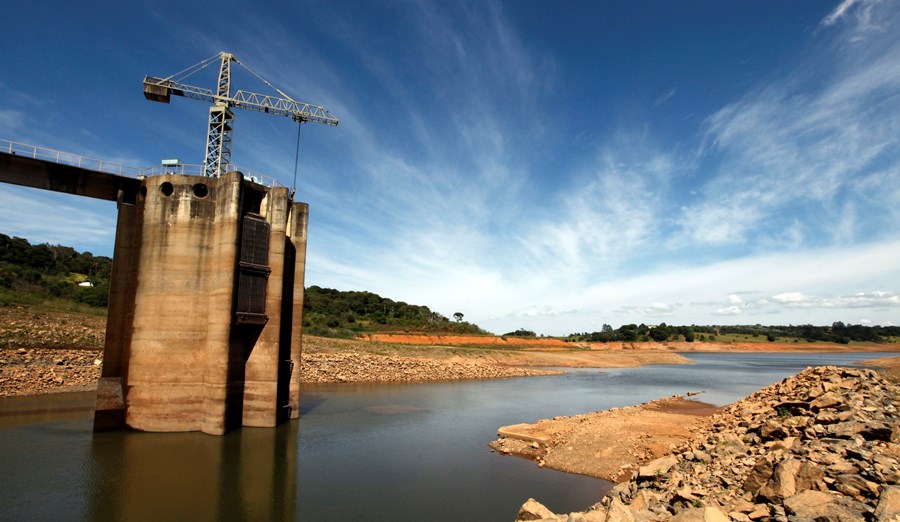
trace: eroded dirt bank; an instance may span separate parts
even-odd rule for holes
[[[584,512],[556,515],[531,498],[522,508],[517,520],[578,521],[609,522],[657,520],[690,521],[900,521],[900,386],[874,371],[833,367],[811,368],[764,389],[714,414],[697,428],[696,435],[677,445],[671,453],[641,466],[631,479],[616,486],[603,500]]]
[[[533,423],[501,427],[498,433],[502,437],[490,444],[491,448],[500,453],[532,458],[542,467],[591,476],[615,482],[630,478],[640,465],[669,453],[677,445],[689,439],[718,408],[708,404],[685,399],[681,396],[673,396],[644,404],[569,417],[558,417]]]

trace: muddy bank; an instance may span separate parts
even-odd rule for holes
[[[627,481],[616,486],[603,500],[585,512],[555,515],[532,498],[524,505],[517,520],[580,521],[610,522],[656,520],[691,521],[695,520],[738,521],[900,521],[900,386],[874,371],[833,367],[811,368],[764,389],[714,414],[689,440],[677,445],[672,453],[644,465]]]
[[[539,466],[591,476],[615,482],[630,478],[639,466],[668,453],[677,445],[687,440],[707,422],[707,418],[718,410],[715,406],[686,399],[682,396],[675,396],[643,404],[569,417],[558,417],[533,423],[501,427],[497,433],[502,437],[491,443],[489,447],[500,453],[535,459]]]

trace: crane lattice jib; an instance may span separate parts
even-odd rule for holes
[[[168,103],[169,94],[215,103],[222,102],[229,106],[288,117],[299,122],[315,122],[334,126],[338,125],[339,120],[330,114],[326,108],[302,102],[244,91],[238,91],[231,97],[218,96],[213,90],[155,77],[148,76],[144,78],[145,92],[151,86],[156,88],[165,99],[154,99]]]
[[[144,80],[144,95],[148,100],[169,103],[172,94],[214,103],[209,111],[209,120],[204,169],[205,176],[219,176],[228,171],[230,165],[233,119],[231,108],[239,108],[288,117],[300,123],[313,122],[336,126],[339,122],[325,108],[295,101],[239,61],[231,53],[221,52],[168,78],[162,78],[147,76]],[[231,90],[231,62],[241,65],[265,84],[279,93],[282,98],[239,90],[232,97]],[[212,65],[218,58],[220,66],[216,91],[184,84],[180,80]]]

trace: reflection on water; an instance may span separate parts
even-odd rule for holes
[[[93,393],[3,399],[0,403],[0,468],[6,472],[0,483],[0,520],[64,519],[87,520],[294,520],[296,513],[296,423],[284,425],[276,429],[245,428],[219,438],[199,433],[152,433],[120,432],[92,433]]]
[[[222,437],[193,433],[155,434],[127,432],[91,433],[93,393],[0,399],[0,515],[1,520],[456,520],[510,521],[527,497],[536,497],[558,513],[584,509],[600,499],[612,485],[600,480],[543,469],[526,460],[492,454],[487,446],[502,425],[631,405],[677,393],[704,390],[699,400],[724,405],[813,364],[849,364],[879,354],[689,354],[695,364],[608,370],[575,369],[566,375],[489,381],[448,382],[418,385],[353,385],[304,387],[299,425],[295,422],[274,429],[244,428]]]
[[[221,437],[213,437],[200,433],[176,434],[134,433],[123,436],[113,433],[96,434],[91,443],[91,463],[99,468],[91,473],[91,501],[88,518],[94,520],[172,520],[178,518],[190,520],[292,520],[295,512],[296,446],[296,426],[285,425],[275,429],[245,428]]]

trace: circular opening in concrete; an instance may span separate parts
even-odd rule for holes
[[[174,193],[174,188],[171,182],[163,182],[160,186],[160,190],[163,195],[167,197],[172,195],[173,191]]]
[[[208,185],[201,183],[193,185],[192,190],[194,196],[201,199],[207,197],[209,193]]]

